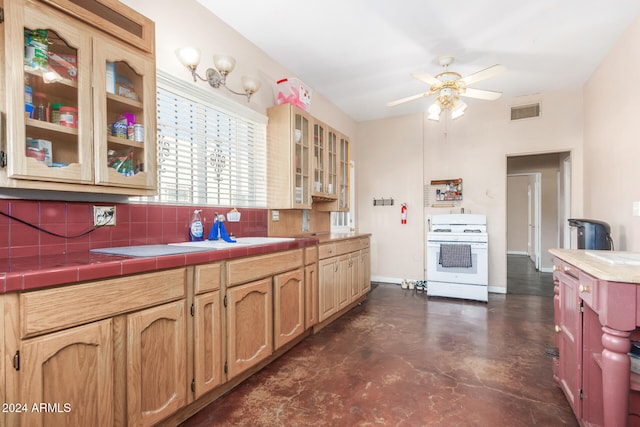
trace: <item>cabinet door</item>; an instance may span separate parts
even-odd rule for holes
[[[318,287],[319,283],[318,278],[318,267],[316,263],[305,266],[305,329],[308,329],[318,323],[318,312],[319,308],[318,301]]]
[[[296,108],[292,108],[292,120],[294,140],[293,139],[294,162],[293,179],[294,183],[293,194],[293,208],[300,208],[311,207],[311,171],[310,162],[311,158],[310,154],[311,136],[311,121],[310,116],[301,110]]]
[[[223,365],[223,347],[220,290],[194,296],[195,315],[194,334],[194,348],[195,360],[194,364],[195,388],[195,399],[224,382]]]
[[[228,372],[229,379],[250,368],[271,355],[273,351],[273,327],[272,278],[267,278],[227,289]]]
[[[337,309],[339,310],[348,305],[351,301],[352,296],[351,285],[351,272],[352,266],[350,254],[346,254],[338,257],[337,291]]]
[[[349,263],[348,282],[347,288],[351,288],[351,295],[350,302],[358,299],[362,293],[362,287],[360,284],[360,255],[359,250],[358,252],[354,252],[349,255]]]
[[[153,58],[106,38],[95,36],[93,40],[94,102],[94,125],[96,177],[96,184],[145,189],[155,189],[157,185],[156,180],[156,117],[155,62]],[[117,122],[124,123],[124,129],[122,124],[112,127]]]
[[[278,349],[298,336],[304,331],[305,319],[305,305],[304,270],[301,268],[296,270],[274,276],[273,280],[274,290],[274,341],[275,349]]]
[[[53,425],[82,427],[87,426],[111,426],[114,419],[112,325],[111,320],[105,320],[24,341],[21,350],[21,376],[20,385],[21,401],[30,406],[20,417],[24,425],[35,426]],[[41,404],[47,407],[42,409]],[[34,410],[33,405],[38,405]]]
[[[41,4],[16,0],[5,3],[5,54],[7,134],[7,176],[11,178],[46,181],[89,184],[93,182],[92,152],[91,79],[91,42],[89,29],[70,18]],[[53,114],[54,107],[74,108],[76,116],[72,114],[66,127]]]
[[[319,261],[319,321],[321,322],[328,318],[332,315],[337,312],[338,274],[338,262],[337,257],[324,259]]]
[[[553,276],[559,283],[559,324],[557,330],[558,337],[559,359],[558,375],[561,386],[578,419],[582,418],[582,402],[579,395],[579,391],[582,385],[582,314],[580,308],[580,303],[578,287],[578,280],[566,274],[556,271]]]
[[[340,135],[339,140],[339,165],[338,176],[339,182],[338,205],[338,211],[349,211],[350,201],[350,144],[348,139],[344,135]]]
[[[370,269],[370,253],[369,249],[363,249],[360,253],[360,266],[358,272],[358,282],[360,289],[360,294],[363,295],[371,290]]]
[[[183,299],[174,302],[144,310],[127,316],[128,327],[127,332],[127,403],[128,421],[130,425],[146,426],[154,424],[171,414],[186,404],[187,388],[186,369],[186,336],[185,303]]]
[[[336,199],[338,188],[337,182],[338,154],[338,139],[336,131],[332,129],[328,129],[327,134],[327,160],[326,164],[327,174],[327,186],[326,193],[329,198]]]
[[[314,120],[313,129],[312,165],[313,171],[312,195],[323,196],[327,192],[326,179],[326,171],[325,167],[326,163],[326,156],[327,152],[326,147],[326,126],[322,123]]]

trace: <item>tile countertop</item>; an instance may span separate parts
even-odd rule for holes
[[[596,251],[565,249],[550,249],[549,252],[553,255],[568,263],[601,280],[640,284],[640,265],[636,264],[630,265],[608,262],[597,256],[600,251]],[[612,251],[607,251],[607,254],[626,256],[632,254],[640,259],[640,253],[636,252]]]
[[[318,240],[320,244],[327,243],[335,241],[344,240],[362,237],[370,237],[372,233],[331,233],[327,232],[325,233],[318,233],[304,234],[294,237],[309,237],[314,238]]]
[[[318,238],[309,237],[299,238],[292,241],[274,243],[265,245],[243,247],[155,257],[132,257],[100,254],[91,252],[80,252],[0,259],[0,293],[29,290],[84,281],[110,278],[171,268],[175,268],[233,258],[312,246],[318,244]]]

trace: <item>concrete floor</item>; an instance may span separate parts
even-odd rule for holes
[[[184,427],[207,426],[531,426],[578,426],[564,395],[552,380],[552,360],[545,355],[545,346],[553,343],[553,298],[535,295],[491,294],[488,303],[428,297],[423,293],[400,289],[399,285],[381,284],[373,289],[366,302],[316,334],[306,339],[283,356],[184,423]]]

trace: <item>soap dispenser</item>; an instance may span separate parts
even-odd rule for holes
[[[204,234],[204,229],[200,213],[201,213],[201,210],[194,210],[190,223],[189,234],[190,241],[202,241]]]

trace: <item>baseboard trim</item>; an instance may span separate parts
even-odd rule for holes
[[[506,287],[490,286],[489,285],[488,290],[490,293],[505,294],[507,293],[507,291]]]
[[[507,255],[529,255],[528,252],[524,251],[507,251]]]

